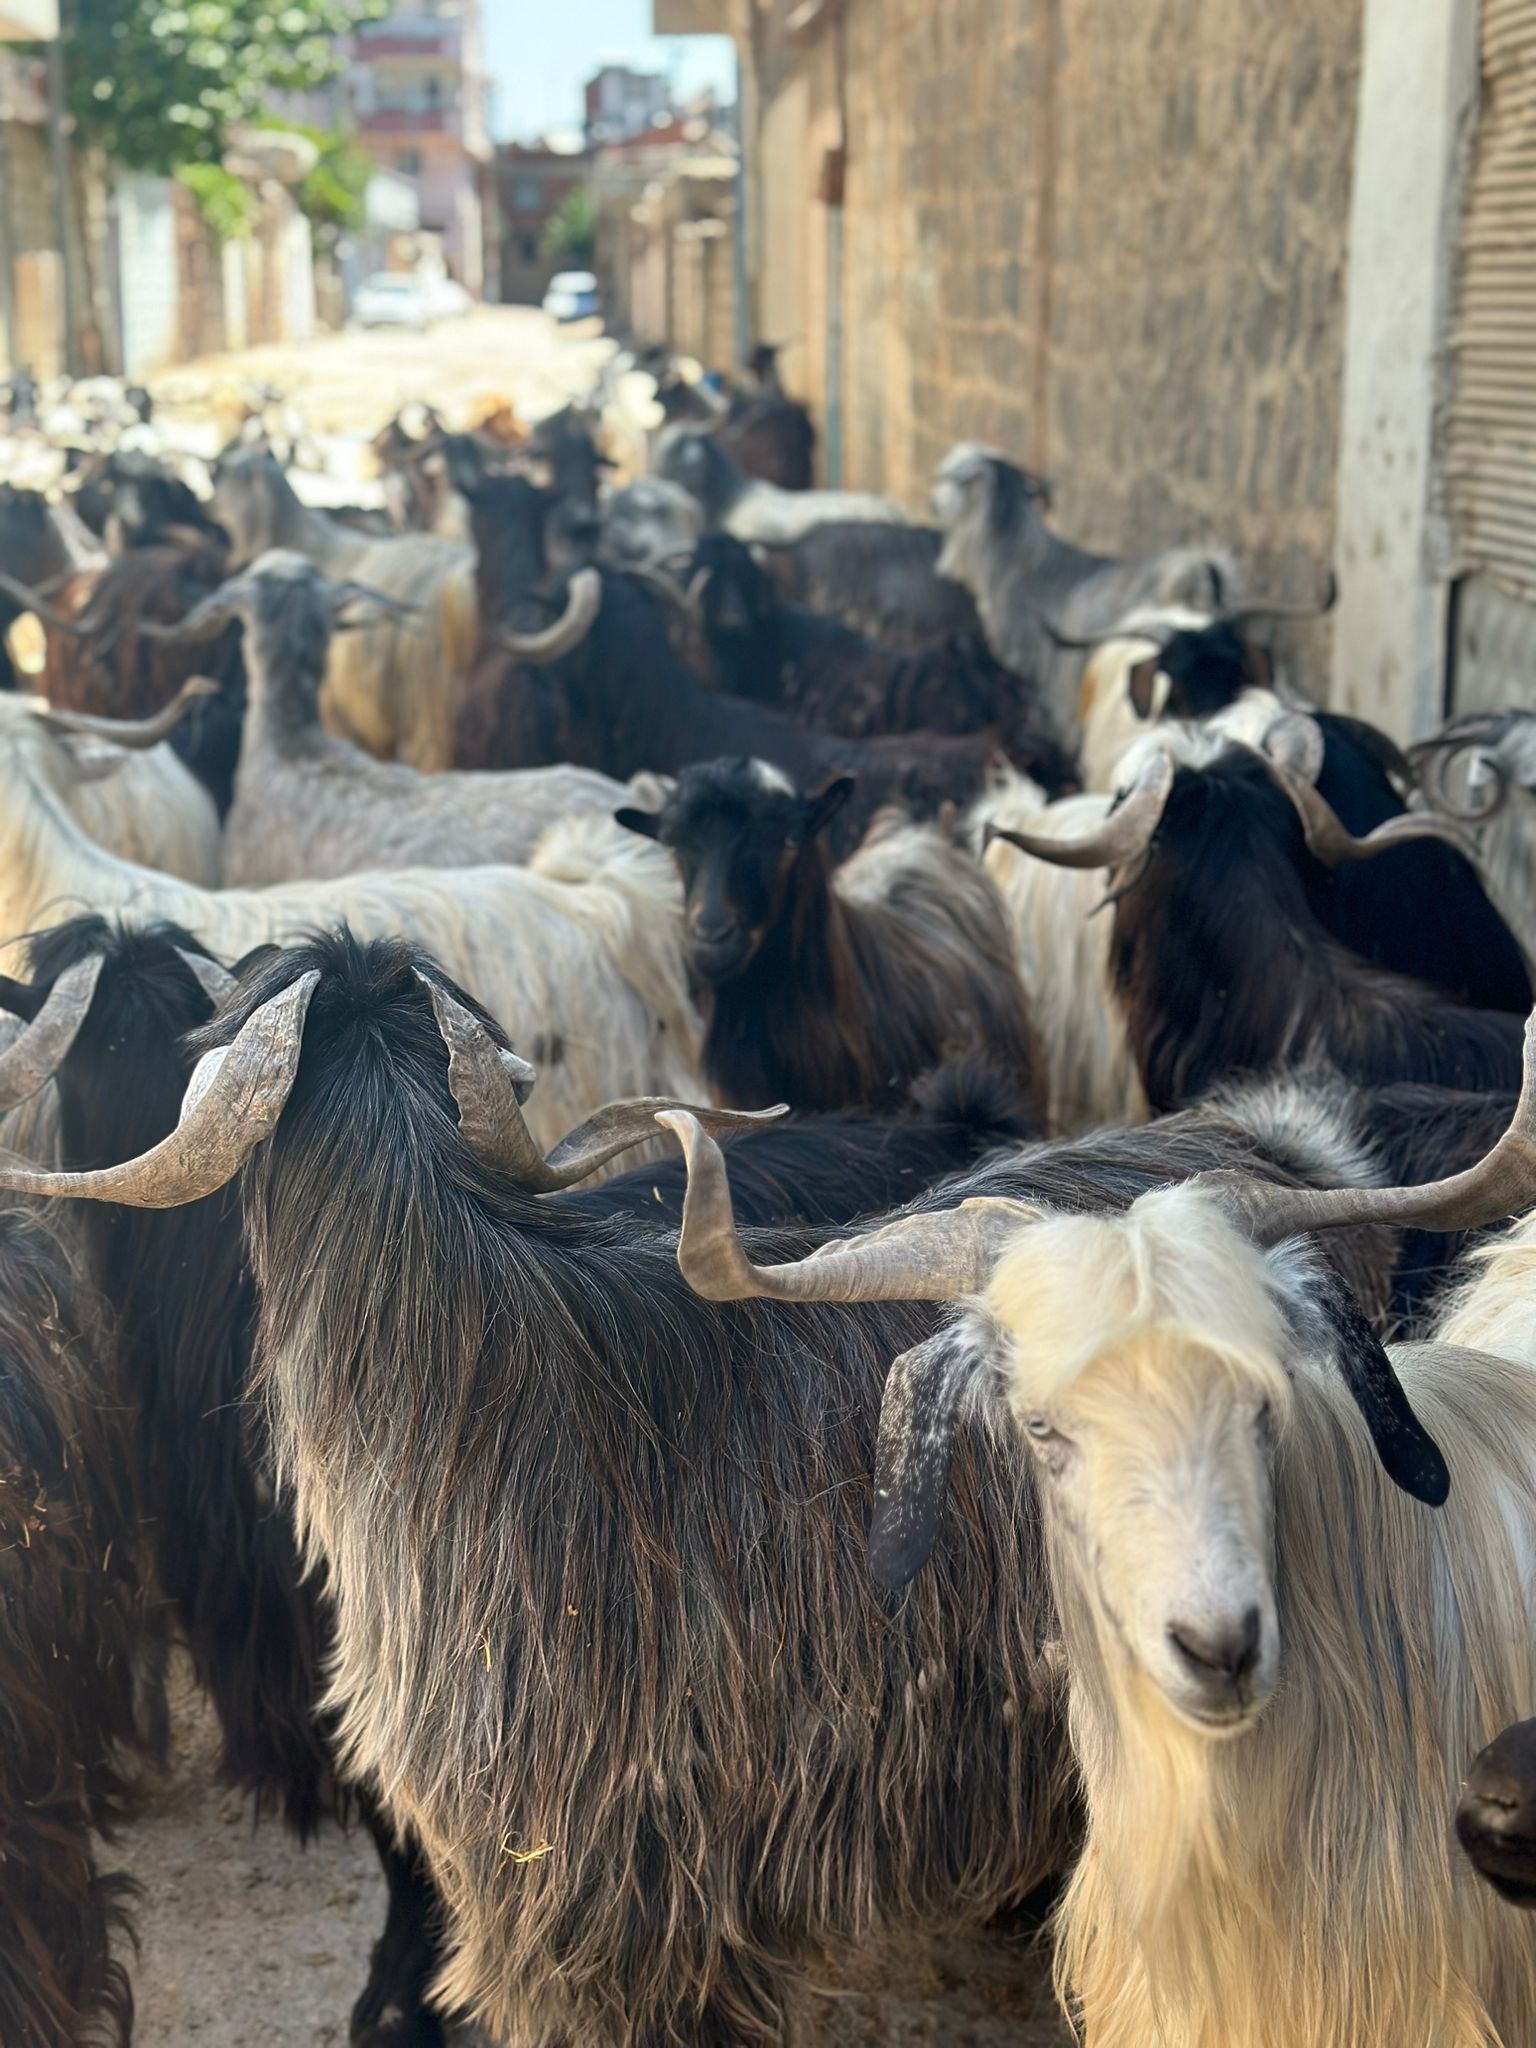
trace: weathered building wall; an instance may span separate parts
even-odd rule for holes
[[[814,196],[822,150],[846,121],[844,479],[923,505],[935,463],[957,439],[989,439],[1056,478],[1059,525],[1108,549],[1209,533],[1231,538],[1261,573],[1307,590],[1310,564],[1331,551],[1341,391],[1344,269],[1360,38],[1358,0],[850,0],[795,38],[776,3],[760,19],[759,328],[772,339],[799,320],[804,342],[787,367],[825,417],[825,209]]]

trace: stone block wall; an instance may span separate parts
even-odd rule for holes
[[[848,0],[841,20],[796,38],[779,32],[777,4],[762,20],[761,277],[782,279],[790,254],[801,264],[825,243],[810,141],[846,125],[844,471],[848,484],[882,488],[921,508],[935,463],[957,439],[992,440],[1057,480],[1057,522],[1083,542],[1114,550],[1213,534],[1230,540],[1265,578],[1301,595],[1332,546],[1340,412],[1346,236],[1360,39],[1360,0]],[[790,371],[824,412],[823,294],[813,281],[792,311],[812,316]],[[772,331],[781,308],[763,303],[758,324]]]

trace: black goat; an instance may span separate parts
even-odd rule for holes
[[[110,552],[117,556],[133,549],[174,541],[227,545],[227,536],[189,486],[161,461],[141,451],[127,450],[87,459],[73,497],[74,508],[87,528],[105,541]]]
[[[843,851],[856,844],[877,808],[895,801],[926,817],[947,803],[965,803],[979,793],[997,754],[993,740],[914,734],[860,742],[811,733],[783,713],[709,691],[673,650],[668,632],[673,605],[652,583],[621,572],[582,570],[569,589],[547,596],[543,524],[550,500],[525,478],[487,475],[472,487],[481,645],[457,716],[455,765],[508,768],[568,762],[598,768],[624,781],[645,769],[670,774],[699,759],[749,756],[771,762],[801,788],[818,788],[837,775],[857,776],[857,794],[835,823],[834,846]],[[532,649],[551,617],[570,618],[579,579],[600,577],[601,601],[575,637],[564,635],[560,653],[540,649],[537,667],[517,657],[517,647]],[[1048,741],[1014,759],[1050,782],[1060,759]]]
[[[0,482],[0,570],[15,582],[34,588],[63,576],[71,565],[42,493]],[[16,674],[6,642],[6,634],[26,608],[15,594],[0,591],[0,689],[9,690],[17,686]]]
[[[671,849],[683,883],[692,968],[705,993],[704,1071],[718,1100],[745,1108],[784,1100],[811,1112],[888,1105],[905,1095],[916,1078],[947,1054],[967,1051],[989,1055],[1017,1085],[1038,1097],[1041,1075],[1002,908],[989,879],[972,858],[933,833],[898,828],[872,846],[835,885],[825,830],[852,793],[852,779],[840,776],[815,793],[799,793],[778,770],[755,760],[725,760],[686,768],[660,814],[621,808],[618,820]],[[851,883],[867,862],[878,870],[873,882]]]
[[[838,1224],[901,1206],[949,1175],[976,1165],[993,1150],[1026,1142],[1039,1134],[1028,1103],[1010,1079],[990,1060],[958,1058],[924,1076],[911,1091],[912,1113],[884,1116],[849,1113],[805,1117],[727,1136],[721,1143],[729,1162],[738,1220],[753,1227]],[[620,1214],[673,1228],[680,1224],[687,1179],[685,1163],[679,1157],[632,1169],[595,1187],[555,1197],[561,1204],[595,1217]]]
[[[81,574],[60,597],[59,624],[49,623],[41,691],[58,708],[120,718],[145,718],[167,706],[193,674],[205,675],[220,683],[219,691],[199,701],[171,736],[170,744],[212,796],[222,819],[231,805],[246,698],[246,680],[238,625],[228,625],[215,639],[182,645],[142,631],[145,625],[175,625],[222,584],[228,563],[222,546],[205,542],[136,547],[101,571]]]
[[[937,572],[944,536],[936,527],[828,520],[789,544],[759,546],[758,558],[784,598],[822,616],[833,619],[883,645],[916,647],[953,632],[982,633],[980,618],[969,590]]]
[[[145,1623],[128,1407],[121,1390],[111,1321],[49,1224],[12,1202],[0,1215],[0,2039],[10,2048],[120,2048],[132,2032],[133,2000],[126,1969],[112,1951],[114,1934],[128,1931],[126,1880],[98,1871],[98,1838],[109,1836],[130,1805],[123,1767],[136,1743],[133,1662]]]
[[[859,738],[919,730],[965,735],[994,729],[1005,746],[1014,735],[1045,730],[1046,720],[1029,685],[997,662],[981,634],[961,631],[910,649],[883,647],[837,622],[782,601],[771,578],[742,543],[724,534],[705,536],[695,551],[684,580],[701,614],[708,643],[725,690],[736,696],[786,709],[814,729]],[[1070,771],[1062,755],[1057,781]]]
[[[1199,773],[1183,767],[1175,773],[1152,840],[1116,890],[1110,969],[1150,1102],[1159,1111],[1190,1101],[1223,1078],[1315,1058],[1364,1085],[1416,1081],[1472,1090],[1515,1089],[1521,1073],[1521,1022],[1511,1013],[1465,1007],[1421,981],[1377,968],[1340,944],[1316,921],[1304,876],[1312,863],[1297,810],[1262,756],[1234,747]]]
[[[238,1204],[228,1192],[164,1213],[108,1204],[82,1204],[79,1216],[88,1262],[121,1327],[124,1378],[138,1405],[138,1458],[159,1576],[218,1714],[223,1738],[221,1776],[281,1810],[301,1838],[313,1832],[326,1808],[337,1755],[317,1706],[331,1633],[328,1605],[301,1567],[290,1516],[274,1503],[265,1436],[246,1401],[255,1301],[242,1252]],[[195,939],[170,926],[134,933],[82,916],[32,940],[30,984],[0,979],[0,1005],[31,1020],[66,971],[99,958],[101,974],[83,1020],[56,1069],[62,1163],[73,1170],[105,1168],[158,1142],[174,1126],[190,1072],[180,1036],[206,1020],[212,1007],[204,986],[221,976]],[[369,1794],[355,1800],[378,1848],[390,1889],[389,1920],[352,2021],[352,2042],[439,2048],[441,2025],[424,2000],[438,1961],[431,1888],[413,1852],[403,1854]]]
[[[538,1192],[612,1153],[600,1121],[541,1162],[526,1132],[500,1034],[409,948],[335,935],[263,962],[194,1045],[228,1047],[167,1151],[71,1191],[130,1202],[197,1198],[239,1170],[262,1312],[257,1357],[281,1463],[338,1595],[335,1691],[349,1753],[368,1760],[422,1834],[452,1916],[446,1988],[499,2036],[616,2048],[765,2048],[782,2041],[802,1965],[871,1931],[983,1922],[1058,1864],[1071,1839],[1058,1727],[1036,1650],[1047,1637],[1033,1487],[1024,1466],[978,1431],[960,1431],[943,1543],[896,1607],[876,1594],[864,1558],[877,1409],[889,1359],[935,1332],[937,1317],[910,1303],[827,1307],[813,1298],[726,1304],[697,1298],[678,1273],[674,1237],[564,1210]],[[1199,1114],[998,1161],[922,1200],[919,1216],[979,1195],[1102,1213],[1207,1168],[1331,1186],[1339,1162],[1299,1098],[1292,1126],[1261,1144],[1238,1116]],[[1324,1305],[1308,1265],[1308,1310],[1379,1435],[1386,1416],[1404,1438],[1380,1347],[1342,1293]],[[761,1233],[757,1254],[796,1261],[825,1242],[824,1232]],[[1335,1239],[1349,1282],[1369,1294],[1375,1250]]]

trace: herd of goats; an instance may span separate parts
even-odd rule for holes
[[[129,2041],[131,1900],[110,1844],[167,1735],[166,1659],[184,1644],[219,1721],[223,1773],[299,1832],[352,1816],[378,1844],[389,1911],[350,2024],[355,2045],[432,2048],[461,2013],[519,2048],[771,2048],[798,2034],[817,1967],[869,1938],[985,1929],[1049,1887],[1059,1997],[1089,2048],[1533,2048],[1536,1796],[1536,1567],[1536,714],[1465,720],[1407,753],[1364,723],[1315,709],[1276,621],[1219,548],[1106,559],[1053,531],[1048,485],[990,448],[961,446],[940,467],[928,526],[881,499],[811,488],[809,423],[767,360],[720,395],[663,368],[646,473],[610,479],[600,412],[456,432],[420,407],[379,435],[383,506],[315,509],[259,419],[193,485],[138,392],[50,493],[0,484],[0,794],[0,1110],[0,2045],[63,2048]],[[9,444],[47,436],[14,389]]]

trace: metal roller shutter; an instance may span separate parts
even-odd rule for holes
[[[1480,35],[1481,103],[1459,240],[1456,311],[1451,338],[1451,388],[1445,439],[1446,500],[1458,567],[1464,574],[1458,620],[1454,692],[1458,705],[1531,699],[1536,681],[1536,547],[1536,0],[1482,0]]]

